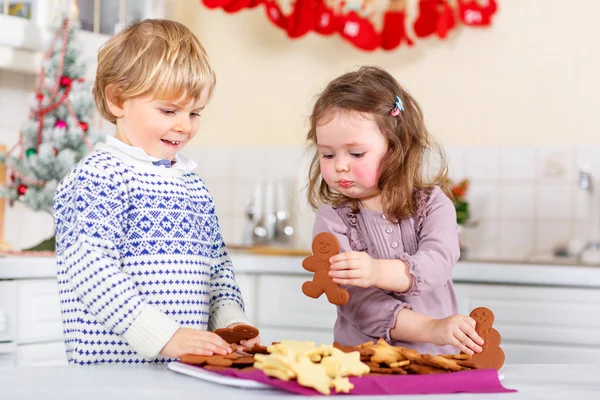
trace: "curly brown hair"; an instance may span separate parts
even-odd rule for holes
[[[403,89],[393,76],[381,68],[373,66],[364,66],[355,71],[344,74],[329,83],[322,93],[318,95],[310,119],[310,128],[307,135],[310,150],[315,150],[309,170],[308,201],[314,209],[323,204],[338,206],[348,203],[354,212],[358,212],[358,201],[331,190],[321,176],[316,130],[318,126],[328,122],[339,112],[354,112],[371,116],[388,142],[388,151],[383,161],[383,167],[379,182],[383,211],[390,220],[398,221],[415,214],[416,202],[415,195],[420,192],[430,190],[437,185],[449,195],[446,187],[447,167],[444,153],[441,147],[426,129],[422,112],[417,102],[407,91]],[[425,170],[431,156],[436,153],[439,157],[439,165],[431,174]],[[402,100],[404,110],[397,116],[391,116],[391,110],[395,107],[396,95]]]

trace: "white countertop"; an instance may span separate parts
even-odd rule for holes
[[[454,268],[453,276],[454,282],[520,284],[525,285],[540,285],[600,288],[600,267],[543,263],[525,263],[494,261],[459,261]],[[301,264],[304,257],[290,256],[275,256],[257,255],[233,251],[231,255],[232,261],[238,274],[308,275],[309,273],[301,268]],[[0,257],[0,279],[24,279],[51,278],[55,276],[56,267],[54,257],[16,257]]]
[[[22,367],[0,368],[0,399],[33,399],[37,400],[52,399],[69,400],[122,399],[126,400],[145,399],[222,399],[241,398],[249,400],[271,398],[299,398],[304,397],[273,390],[242,389],[214,384],[167,370],[166,366],[143,367],[139,366],[97,366],[93,367]],[[377,399],[390,398],[406,400],[463,399],[491,400],[506,399],[600,399],[600,365],[547,365],[506,365],[502,370],[505,377],[503,383],[505,387],[518,390],[518,393],[492,394],[468,394],[370,397],[362,396],[351,397],[358,399]]]

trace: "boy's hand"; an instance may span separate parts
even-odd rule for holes
[[[213,332],[205,331],[201,331],[196,329],[186,328],[179,328],[167,344],[163,348],[159,354],[169,358],[178,358],[185,354],[204,355],[209,356],[214,354],[225,355],[231,353],[231,348],[229,344]]]
[[[483,339],[476,333],[475,328],[476,323],[474,319],[468,316],[458,314],[442,319],[432,320],[431,327],[432,343],[439,345],[451,345],[456,347],[463,352],[472,356],[476,351],[478,353],[482,351],[481,345],[484,343]]]
[[[351,251],[335,255],[330,258],[331,268],[329,275],[335,283],[343,285],[351,285],[365,288],[375,286],[379,278],[379,271],[378,260],[374,259],[365,252],[359,252]]]
[[[260,335],[256,337],[248,340],[242,340],[240,341],[240,345],[246,348],[251,348],[255,345],[253,344],[260,345]],[[230,325],[226,328],[232,328],[238,325],[247,325],[243,323],[235,323]]]

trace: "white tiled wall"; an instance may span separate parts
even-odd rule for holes
[[[590,230],[600,229],[600,220],[598,212],[600,205],[600,164],[599,159],[600,148],[587,146],[570,146],[552,147],[541,146],[537,147],[500,147],[496,148],[452,147],[446,149],[450,159],[450,173],[455,179],[466,177],[472,179],[469,194],[470,205],[476,226],[465,229],[465,243],[471,257],[482,258],[522,259],[529,256],[549,254],[558,243],[566,242],[575,237],[585,241],[590,239]],[[592,192],[579,189],[579,170],[581,165],[589,165],[596,190]]]
[[[586,240],[600,229],[600,148],[587,146],[555,147],[473,147],[456,146],[445,148],[449,159],[451,177],[458,179],[466,177],[472,181],[469,196],[471,210],[476,226],[464,229],[464,243],[471,257],[484,258],[521,259],[530,255],[549,252],[556,243],[576,237]],[[197,161],[199,165],[198,171],[214,196],[225,239],[228,243],[240,243],[246,219],[244,212],[245,203],[253,188],[257,179],[285,179],[290,186],[291,207],[297,233],[296,246],[309,248],[313,214],[308,209],[302,189],[306,182],[306,155],[303,147],[188,148],[183,152]],[[19,124],[28,115],[26,100],[34,85],[34,77],[0,70],[0,142],[10,146],[17,140]],[[7,210],[5,226],[7,240],[17,249],[37,243],[52,233],[52,218],[48,215],[31,212],[18,205]],[[598,189],[594,199],[577,185],[580,164],[588,164]],[[597,206],[590,211],[591,203]]]

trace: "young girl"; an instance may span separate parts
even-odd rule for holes
[[[317,99],[310,120],[309,143],[317,149],[310,168],[308,190],[309,202],[314,208],[318,208],[313,233],[328,232],[336,234],[341,246],[341,253],[331,258],[331,277],[350,292],[350,301],[339,308],[334,331],[335,340],[344,345],[353,345],[381,338],[394,345],[411,347],[425,353],[480,352],[483,341],[474,330],[475,322],[471,317],[457,315],[457,303],[452,282],[452,269],[459,256],[456,216],[454,206],[443,190],[446,168],[442,166],[433,179],[427,179],[423,169],[430,151],[438,148],[425,127],[421,111],[417,103],[388,72],[376,67],[362,67],[357,71],[345,74],[330,82]]]
[[[250,322],[244,312],[242,299],[228,254],[222,239],[213,201],[201,179],[192,171],[197,164],[178,153],[196,134],[200,112],[204,109],[215,86],[215,75],[205,50],[190,30],[177,22],[164,20],[147,20],[132,25],[109,40],[100,50],[94,92],[95,100],[102,117],[116,125],[116,135],[83,160],[60,184],[55,197],[54,211],[56,227],[58,274],[65,340],[69,362],[75,364],[129,364],[166,362],[186,354],[209,355],[230,353],[230,346],[214,333],[206,331]]]

